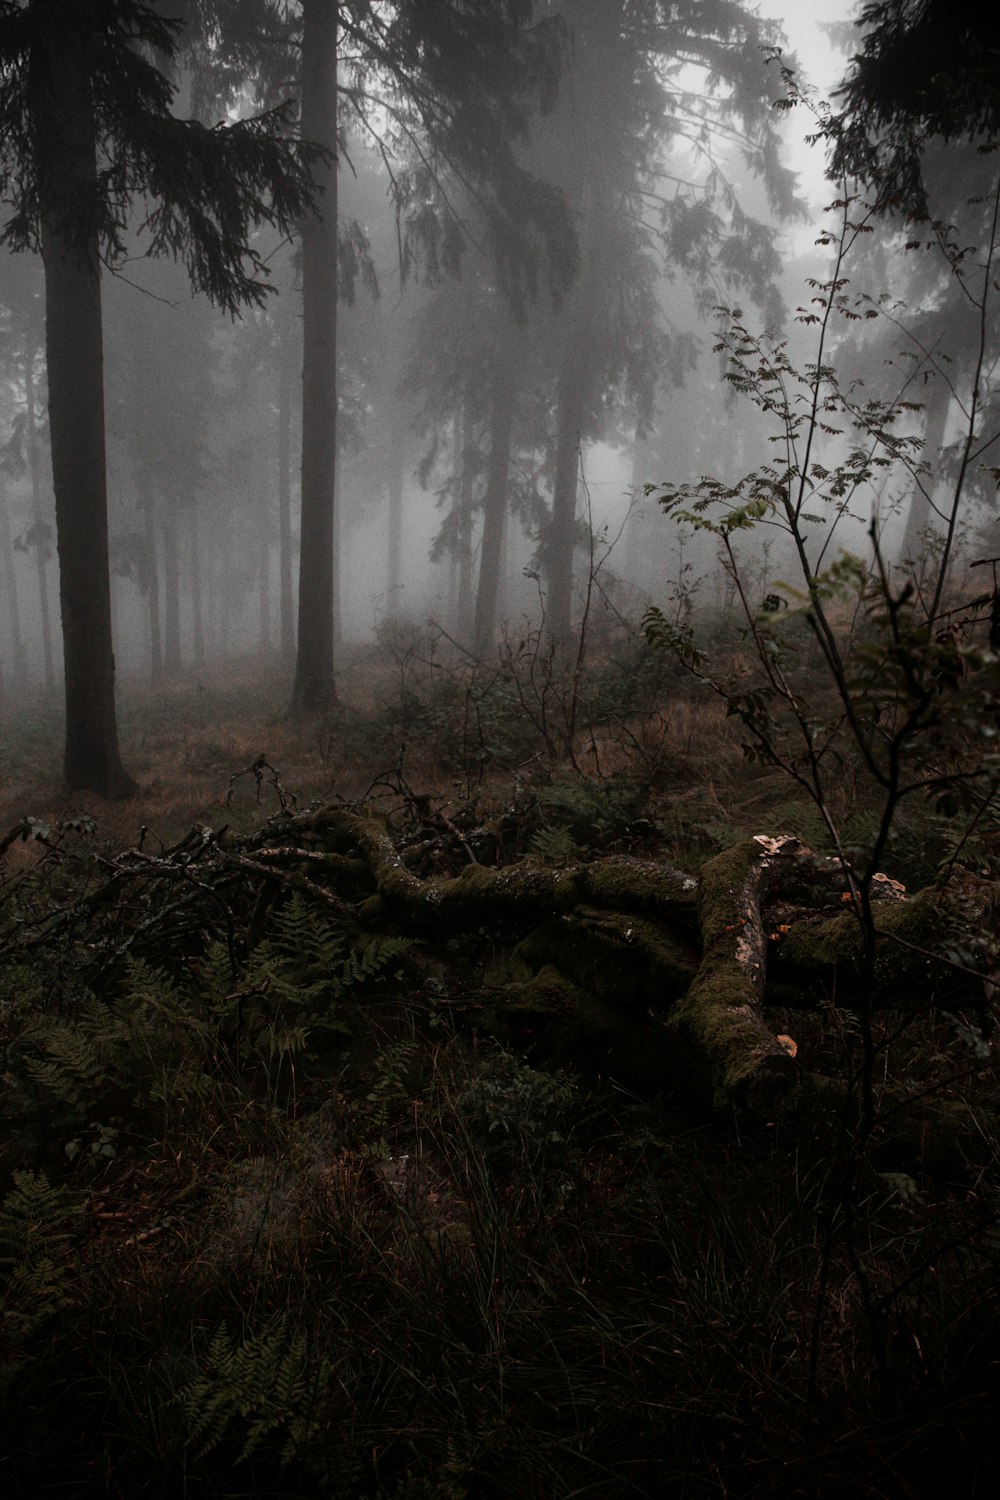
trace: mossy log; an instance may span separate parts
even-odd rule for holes
[[[799,1078],[796,1060],[767,1024],[760,1010],[766,979],[766,939],[761,918],[761,892],[780,862],[787,864],[795,852],[768,854],[760,844],[750,840],[725,851],[702,868],[698,891],[698,913],[702,944],[702,960],[689,988],[672,1009],[665,1025],[685,1045],[716,1106],[744,1102],[754,1113],[768,1113],[793,1089]]]
[[[504,956],[471,1003],[486,1011],[502,1031],[505,1018],[520,1018],[531,1038],[547,1030],[562,1057],[577,1055],[632,1082],[686,1088],[719,1109],[735,1107],[770,1116],[795,1089],[800,1076],[794,1045],[776,1034],[766,1015],[769,977],[779,980],[784,1005],[797,986],[806,1005],[823,996],[818,980],[843,979],[858,968],[863,940],[841,862],[816,856],[793,839],[757,836],[706,862],[697,880],[653,861],[612,856],[558,870],[527,862],[497,868],[470,864],[455,876],[423,878],[408,867],[383,824],[340,808],[325,808],[287,831],[314,848],[299,850],[313,880],[326,879],[351,905],[362,926],[393,926],[428,943],[476,933]],[[877,984],[886,1004],[931,994],[931,980],[947,966],[928,960],[928,949],[941,943],[946,920],[938,898],[926,892],[908,901],[892,882],[882,882]],[[281,848],[257,849],[256,863],[280,862]],[[296,850],[285,845],[283,858],[294,862]]]
[[[369,869],[374,895],[362,913],[367,920],[404,917],[414,929],[438,929],[443,922],[455,927],[481,924],[485,920],[518,921],[555,913],[570,913],[589,903],[633,913],[654,912],[673,920],[681,931],[695,932],[695,880],[660,863],[613,856],[564,869],[554,869],[530,863],[496,867],[470,864],[457,876],[422,879],[408,869],[382,824],[341,810],[331,810],[322,822],[324,844],[335,855],[351,849],[358,851]]]

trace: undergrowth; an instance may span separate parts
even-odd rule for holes
[[[609,1076],[562,1071],[526,1044],[499,1044],[466,1007],[495,937],[445,941],[446,970],[420,936],[333,917],[314,892],[221,875],[206,901],[196,855],[205,838],[117,866],[116,906],[107,911],[107,856],[89,828],[26,828],[27,859],[10,867],[3,890],[4,1197],[0,1206],[0,1365],[7,1446],[0,1470],[6,1495],[363,1497],[841,1495],[992,1494],[999,1194],[994,1084],[974,1056],[979,1034],[941,1016],[898,1033],[887,1018],[884,1065],[901,1100],[933,1096],[920,1120],[890,1111],[869,1159],[857,1232],[824,1262],[819,1250],[840,1201],[833,1171],[840,1108],[834,1083],[773,1124],[702,1118],[666,1094],[635,1094]],[[495,859],[537,858],[557,865],[603,851],[703,858],[741,836],[730,807],[705,784],[693,789],[680,752],[663,772],[676,794],[667,802],[635,774],[591,775],[563,764],[496,797],[479,846]],[[436,870],[446,847],[460,860],[476,833],[463,806],[415,794],[398,764],[371,793],[410,868]],[[836,1080],[847,1013],[822,1010],[793,1018],[800,1045],[818,1074]],[[892,1399],[874,1378],[856,1255],[876,1296],[892,1359]],[[968,1058],[975,1064],[964,1093],[942,1087]],[[759,823],[750,780],[745,826]]]
[[[839,1234],[836,1164],[853,1020],[830,992],[775,1018],[819,1083],[790,1117],[756,1124],[702,1116],[669,1092],[631,1092],[609,1065],[567,1070],[540,1048],[529,1008],[519,1027],[490,1029],[487,1002],[508,933],[484,927],[435,942],[388,921],[361,884],[349,906],[324,895],[324,859],[351,885],[351,861],[331,845],[279,879],[260,859],[311,796],[381,819],[405,869],[425,879],[526,859],[555,870],[614,854],[690,869],[753,834],[791,831],[823,850],[823,821],[765,765],[742,760],[737,729],[705,691],[664,671],[664,656],[622,634],[570,681],[528,639],[480,667],[395,636],[383,658],[382,696],[293,725],[262,705],[258,716],[176,683],[138,717],[151,779],[129,828],[43,798],[11,807],[0,896],[0,1044],[5,1085],[0,1166],[0,1384],[8,1443],[0,1467],[5,1495],[374,1497],[757,1496],[991,1494],[999,1193],[995,1082],[974,1017],[885,1017],[885,1121],[870,1144],[851,1235]],[[887,867],[913,888],[931,882],[956,843],[946,811],[914,802],[888,850]],[[864,793],[847,773],[834,788],[844,840],[867,838]],[[889,1389],[872,1371],[872,1295],[891,1364]],[[224,827],[265,829],[251,848]],[[28,720],[22,770],[39,753]]]

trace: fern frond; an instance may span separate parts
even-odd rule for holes
[[[306,1337],[290,1333],[285,1316],[280,1316],[265,1328],[241,1341],[234,1340],[223,1326],[212,1336],[207,1353],[205,1373],[182,1389],[178,1398],[189,1424],[189,1440],[196,1445],[199,1458],[205,1456],[236,1429],[242,1428],[243,1443],[237,1462],[246,1462],[272,1432],[285,1432],[281,1463],[289,1463],[309,1437],[310,1415],[316,1401],[310,1393],[310,1373]]]
[[[395,961],[404,956],[413,948],[411,940],[374,935],[361,946],[353,948],[343,960],[341,971],[343,982],[349,985],[359,985],[386,977],[386,972]]]
[[[75,1270],[67,1253],[72,1239],[70,1224],[83,1208],[66,1187],[51,1185],[43,1174],[15,1170],[12,1189],[0,1205],[0,1329],[6,1336],[3,1342],[14,1346],[3,1349],[0,1377],[8,1381],[23,1362],[19,1350],[26,1338],[63,1308],[72,1305]]]
[[[572,834],[566,828],[541,828],[534,833],[529,846],[529,852],[533,857],[546,865],[561,868],[580,859],[582,851]]]
[[[110,1077],[107,1036],[103,1036],[91,1013],[92,1002],[86,1006],[79,1022],[74,1024],[41,1018],[25,1033],[25,1041],[38,1047],[41,1055],[26,1055],[24,1066],[31,1083],[52,1094],[58,1102],[76,1109],[86,1110],[108,1084]]]

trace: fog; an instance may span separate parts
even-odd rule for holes
[[[775,419],[727,383],[716,308],[739,308],[747,329],[784,341],[791,366],[804,370],[817,358],[816,287],[830,276],[837,239],[823,245],[820,204],[838,191],[822,179],[823,147],[802,145],[813,125],[803,105],[783,115],[770,110],[782,77],[734,44],[716,71],[670,33],[621,44],[616,75],[602,36],[617,7],[578,3],[538,7],[562,15],[573,39],[544,108],[529,109],[509,139],[525,217],[438,144],[430,145],[376,74],[364,124],[352,99],[358,76],[345,41],[340,128],[334,634],[339,655],[391,628],[432,622],[459,651],[490,654],[507,626],[557,613],[560,569],[570,553],[569,620],[578,629],[588,578],[601,571],[600,605],[635,623],[649,603],[719,604],[718,536],[666,517],[646,487],[696,485],[705,474],[729,484],[774,459]],[[302,262],[298,238],[260,227],[251,246],[272,293],[235,319],[191,291],[185,267],[144,256],[145,200],[137,199],[125,232],[133,251],[102,277],[109,535],[115,658],[120,683],[202,671],[239,659],[295,660],[302,422]],[[52,471],[48,453],[44,280],[37,254],[4,255],[0,365],[0,658],[8,713],[30,692],[57,692],[62,662]],[[894,432],[928,443],[927,461],[948,480],[947,446],[966,429],[970,396],[961,363],[977,312],[951,304],[947,264],[907,247],[907,227],[884,217],[850,251],[848,296],[872,299],[829,327],[825,352],[844,391],[906,404]],[[904,467],[854,489],[844,510],[821,496],[814,530],[837,534],[826,560],[842,548],[865,554],[873,521],[893,566],[916,566],[933,519],[935,472],[920,495]],[[847,19],[847,3],[763,5],[826,92],[848,64],[818,25]],[[762,592],[780,580],[790,554],[781,532],[755,530],[739,544]],[[976,481],[961,521],[968,558],[990,541],[990,484]],[[828,471],[847,460],[852,434],[833,420],[810,455]],[[487,514],[499,502],[496,579],[485,579]],[[557,491],[569,449],[575,517],[561,518]],[[250,79],[226,107],[231,119],[259,107]],[[974,423],[987,444],[991,398],[984,382]],[[942,213],[960,217],[951,178],[941,177]],[[182,59],[175,111],[192,99]]]

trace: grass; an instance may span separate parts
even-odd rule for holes
[[[18,917],[93,888],[94,857],[133,840],[143,823],[168,844],[196,819],[249,825],[276,810],[275,788],[242,777],[227,808],[230,777],[264,752],[300,798],[368,796],[411,841],[413,867],[435,869],[440,815],[468,839],[477,829],[505,859],[564,834],[578,849],[650,854],[691,868],[735,838],[805,816],[762,767],[744,765],[725,718],[699,697],[592,699],[572,761],[550,761],[520,723],[487,743],[469,730],[468,679],[406,680],[419,737],[399,760],[399,693],[303,726],[284,719],[281,677],[248,676],[125,695],[121,722],[126,759],[145,786],[140,802],[111,810],[59,792],[54,718],[34,709],[4,729],[11,752],[0,821],[94,811],[99,831],[66,833],[61,859],[39,863],[35,845],[11,847],[2,890],[8,968],[0,981],[3,1060],[0,1370],[5,1436],[0,1482],[9,1496],[285,1497],[476,1500],[480,1497],[900,1497],[993,1494],[1000,1201],[996,1079],[969,1024],[940,1014],[882,1021],[883,1113],[849,1199],[844,1198],[841,1110],[851,1019],[831,1006],[777,1016],[821,1081],[793,1115],[770,1122],[701,1117],[668,1095],[638,1097],[610,1078],[568,1073],[495,1041],[443,1001],[471,954],[455,946],[448,970],[422,945],[361,963],[308,904],[273,908],[262,926],[250,886],[226,886],[229,944],[220,918],[131,966],[115,966],[88,998],[79,979],[106,923],[134,920],[125,906],[60,936],[62,957],[20,946]],[[889,1361],[880,1377],[873,1339]]]

